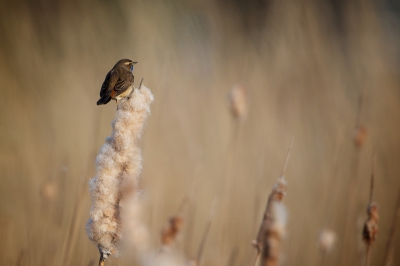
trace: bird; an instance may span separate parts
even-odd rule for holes
[[[114,66],[107,74],[103,83],[101,87],[100,94],[100,98],[97,102],[97,105],[103,105],[108,103],[112,99],[116,101],[118,107],[118,101],[130,95],[133,89],[134,78],[133,73],[134,65],[138,63],[133,61],[129,59],[120,59]]]

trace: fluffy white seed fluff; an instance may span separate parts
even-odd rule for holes
[[[130,99],[126,99],[119,104],[116,116],[112,123],[112,132],[111,136],[107,138],[96,159],[96,170],[97,174],[89,183],[90,191],[92,199],[92,206],[90,212],[90,217],[86,227],[88,237],[97,245],[101,254],[105,257],[109,255],[117,255],[120,248],[122,239],[126,230],[125,227],[129,228],[130,236],[141,238],[145,238],[145,234],[143,227],[138,221],[139,209],[136,195],[138,192],[137,183],[142,167],[142,161],[141,152],[137,145],[138,140],[140,137],[146,120],[150,113],[150,104],[154,99],[150,90],[142,85],[140,89],[135,88]],[[128,217],[129,222],[124,222],[124,217]]]

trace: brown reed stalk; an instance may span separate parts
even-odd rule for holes
[[[365,88],[362,88],[362,90],[360,94],[358,104],[358,108],[356,120],[356,124],[355,131],[353,139],[354,143],[357,148],[361,148],[364,144],[366,140],[368,133],[367,128],[361,124],[361,117],[363,109],[363,104],[365,95]]]
[[[322,266],[325,264],[326,260],[325,260],[327,255],[333,248],[337,239],[337,235],[336,232],[329,228],[329,224],[332,222],[332,218],[334,214],[330,209],[326,208],[325,221],[324,223],[325,225],[319,233],[317,240],[321,258],[320,265]],[[328,197],[324,201],[324,206],[331,206],[333,202],[334,198],[339,192],[339,182],[335,182],[329,186],[331,187],[328,189],[329,184],[324,184],[324,190],[330,189],[331,193],[329,193]],[[337,169],[334,165],[337,165],[339,153],[338,150],[338,145],[335,145],[335,149],[333,154],[333,169]]]
[[[208,221],[199,246],[197,254],[195,259],[191,261],[191,264],[194,266],[200,266],[204,251],[205,246],[209,233],[212,223],[214,216],[215,207],[217,200],[217,198],[214,198],[210,212]]]
[[[239,251],[238,247],[234,247],[236,248],[233,248],[230,254],[229,259],[227,265],[228,266],[234,266],[236,262],[238,255],[238,251]]]
[[[187,216],[187,220],[185,228],[184,239],[185,246],[184,247],[184,253],[188,254],[190,252],[192,244],[193,234],[194,228],[194,224],[196,217],[196,203],[193,199],[195,198],[195,194],[198,182],[201,178],[197,178],[197,174],[196,174],[192,177],[190,189],[188,192],[188,205],[186,215]]]
[[[343,245],[343,252],[341,260],[341,265],[344,265],[348,263],[348,255],[352,253],[353,244],[349,245],[349,243],[352,239],[350,236],[353,234],[354,230],[352,230],[352,224],[354,209],[356,198],[357,193],[354,192],[357,191],[358,169],[361,149],[364,145],[367,137],[367,128],[361,124],[361,118],[364,106],[365,89],[363,87],[360,93],[357,106],[357,110],[355,124],[355,132],[353,136],[354,150],[355,155],[352,159],[351,167],[350,172],[350,178],[347,190],[347,196],[346,213],[344,230]]]
[[[234,120],[234,130],[231,136],[228,144],[223,171],[221,190],[220,194],[221,202],[220,204],[222,209],[229,209],[231,201],[229,197],[231,189],[233,185],[232,179],[235,172],[235,161],[237,156],[238,146],[243,124],[246,119],[248,111],[248,97],[247,88],[239,84],[234,86],[229,92],[227,97],[228,103],[228,107]],[[218,249],[221,254],[227,251],[227,244],[225,240],[228,234],[229,226],[224,226],[221,231],[218,238]],[[228,216],[224,216],[220,218],[222,224],[228,224]],[[217,258],[217,264],[223,264],[222,260],[225,259],[222,255]]]
[[[398,226],[398,222],[400,218],[400,186],[398,190],[397,200],[395,208],[392,222],[386,249],[385,261],[384,266],[389,266],[391,263],[393,258],[394,242],[395,236],[397,232]]]
[[[374,159],[375,155],[373,155],[372,163],[371,176],[370,192],[369,203],[367,210],[368,218],[364,224],[363,230],[362,234],[363,240],[366,244],[366,256],[365,265],[368,266],[370,263],[370,251],[372,243],[375,241],[377,233],[378,233],[378,224],[379,218],[378,211],[378,207],[377,203],[373,202],[374,175]]]
[[[140,229],[140,225],[136,223],[135,216],[138,212],[136,206],[137,184],[141,169],[141,152],[137,145],[138,140],[140,137],[146,120],[150,112],[150,104],[154,99],[149,89],[143,86],[134,89],[132,94],[124,101],[120,102],[112,126],[113,130],[111,136],[107,138],[96,159],[97,171],[97,175],[89,182],[92,199],[92,207],[90,213],[90,218],[86,227],[88,237],[97,245],[100,253],[99,265],[103,265],[106,258],[110,255],[118,255],[122,242],[122,237],[124,234],[124,243],[129,243],[137,232],[134,232],[136,226]]]
[[[286,211],[283,204],[281,202],[286,192],[287,184],[284,178],[285,172],[287,165],[294,138],[293,137],[291,142],[282,171],[281,175],[278,179],[268,198],[266,207],[257,237],[251,244],[257,249],[257,257],[254,265],[256,266],[260,263],[266,266],[274,266],[279,264],[281,250],[280,249],[282,239],[285,233],[286,215]]]

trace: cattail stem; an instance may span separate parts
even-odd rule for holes
[[[99,264],[97,265],[102,266],[106,265],[105,264],[105,258],[104,258],[102,253],[100,251],[100,255]]]
[[[373,198],[374,180],[374,166],[375,152],[374,152],[372,157],[371,170],[371,175],[370,190],[369,205],[371,205]],[[370,262],[370,251],[372,242],[367,242],[366,254],[365,265],[368,266],[369,266]]]
[[[366,255],[365,265],[368,266],[369,266],[370,262],[370,252],[371,244],[367,244]]]
[[[325,252],[320,252],[322,253],[321,256],[321,264],[319,265],[324,266],[325,258]]]
[[[290,154],[294,140],[294,136],[293,136],[288,150],[284,165],[282,171],[281,176],[282,178],[285,174],[286,169],[288,161],[289,161]]]
[[[256,259],[254,265],[255,266],[257,266],[259,264],[260,254],[261,253],[259,249],[257,247],[257,254]]]
[[[201,264],[201,261],[203,254],[205,246],[209,233],[213,219],[215,206],[216,204],[216,198],[214,198],[210,213],[205,232],[204,233],[201,241],[199,247],[196,259],[197,265],[198,266],[202,265]]]
[[[374,181],[374,167],[375,155],[375,151],[373,154],[371,166],[371,175],[370,192],[369,203],[372,203],[373,197]]]

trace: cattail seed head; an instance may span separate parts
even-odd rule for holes
[[[360,127],[356,128],[353,139],[355,145],[360,148],[361,147],[363,146],[366,140],[368,133],[367,128],[363,126],[358,126]]]
[[[266,265],[271,266],[278,265],[280,260],[282,238],[284,238],[287,218],[287,214],[286,209],[282,203],[282,200],[286,192],[287,184],[283,175],[277,180],[277,181],[268,198],[267,206],[266,207],[263,218],[256,240],[251,243],[258,251],[261,258],[261,265]]]
[[[242,85],[235,85],[231,90],[228,95],[228,97],[229,107],[232,114],[235,118],[242,121],[246,118],[248,109],[248,97],[247,88],[246,88]]]
[[[44,183],[43,183],[40,189],[40,194],[43,199],[47,201],[51,201],[55,199],[57,196],[58,192],[58,188],[54,181],[48,181]]]
[[[286,233],[287,214],[285,206],[280,202],[272,202],[271,213],[269,224],[264,233],[265,236],[261,251],[261,265],[272,266],[279,265],[281,258],[281,247],[282,241]]]
[[[130,238],[139,235],[138,231],[142,232],[143,227],[138,220],[139,212],[138,206],[139,202],[136,198],[138,178],[140,174],[142,161],[140,149],[137,146],[138,139],[140,138],[145,122],[150,113],[150,104],[154,99],[149,89],[142,85],[141,88],[135,88],[130,98],[119,103],[115,118],[112,123],[112,132],[111,136],[107,138],[96,159],[96,176],[88,182],[92,198],[92,206],[90,212],[90,218],[87,224],[86,229],[88,237],[98,246],[101,256],[103,259],[110,255],[118,255],[122,240],[127,243],[129,242]],[[137,244],[137,241],[130,241]],[[127,237],[122,238],[122,234]]]

